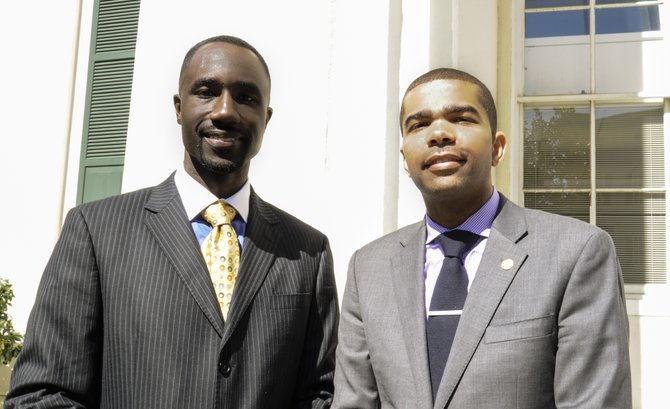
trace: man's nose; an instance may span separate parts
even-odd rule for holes
[[[454,128],[446,121],[440,120],[433,123],[430,130],[428,138],[428,146],[445,146],[453,143],[456,140]]]
[[[237,108],[237,104],[232,94],[228,90],[224,90],[216,99],[209,118],[213,121],[218,121],[239,122],[240,117]]]

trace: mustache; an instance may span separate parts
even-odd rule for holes
[[[211,124],[213,125],[204,126],[198,130],[198,134],[204,137],[208,137],[224,139],[238,139],[248,137],[249,132],[245,127],[239,124]]]

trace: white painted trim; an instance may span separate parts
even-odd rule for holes
[[[79,13],[79,28],[77,61],[75,66],[70,123],[70,131],[68,149],[68,155],[62,204],[62,220],[69,210],[76,205],[76,199],[78,183],[84,120],[89,63],[94,6],[93,1],[82,1]]]
[[[670,285],[664,284],[625,284],[627,313],[631,316],[658,317],[670,317],[670,302],[667,301],[670,299]]]
[[[70,79],[71,83],[68,98],[68,105],[69,109],[67,121],[67,132],[61,154],[63,158],[61,192],[58,204],[58,215],[60,216],[56,221],[57,226],[56,231],[60,232],[66,210],[65,205],[66,200],[67,186],[70,158],[71,145],[73,125],[73,114],[75,103],[75,97],[77,86],[77,69],[79,61],[80,50],[80,40],[82,24],[82,0],[77,0],[77,11],[76,9],[77,18],[75,30],[76,34],[72,45],[73,53],[72,70]]]

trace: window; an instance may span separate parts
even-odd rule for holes
[[[656,60],[666,53],[661,32],[660,3],[654,1],[639,5],[632,1],[604,0],[527,0],[525,21],[525,95],[612,93],[640,92],[654,84],[644,84],[643,80],[665,76],[663,68],[666,64],[658,64]],[[563,7],[542,8],[559,5]]]
[[[666,192],[664,142],[664,102],[662,98],[641,98],[639,93],[651,91],[644,81],[654,76],[653,66],[662,42],[659,2],[646,2],[642,5],[629,1],[611,0],[527,0],[525,14],[525,60],[524,95],[519,99],[523,106],[523,189],[525,206],[570,216],[599,226],[610,233],[615,243],[626,283],[666,283]]]
[[[121,187],[133,73],[135,47],[138,23],[140,0],[95,0],[87,93],[83,141],[81,154],[77,203],[87,202],[120,193]]]

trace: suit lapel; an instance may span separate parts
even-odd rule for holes
[[[527,232],[523,210],[502,196],[498,214],[495,219],[475,278],[469,291],[442,380],[435,401],[435,408],[443,408],[447,405],[483,336],[496,310],[518,270],[527,257],[526,253],[518,247],[517,243]]]
[[[216,301],[206,265],[199,250],[198,244],[174,183],[174,175],[155,188],[144,208],[153,214],[145,220],[145,224],[174,266],[177,273],[206,317],[219,335],[223,336],[223,322],[220,310]]]
[[[275,250],[280,238],[274,226],[278,221],[275,214],[270,207],[255,194],[252,189],[250,201],[250,213],[245,235],[244,244],[240,264],[240,268],[233,295],[231,307],[225,327],[223,338],[224,344],[228,340],[258,291],[275,259]]]
[[[407,354],[409,359],[415,386],[417,401],[417,407],[429,407],[432,400],[428,362],[425,319],[425,309],[424,302],[425,286],[423,274],[424,266],[425,240],[425,223],[421,222],[409,227],[407,233],[400,241],[399,250],[391,260],[392,266],[391,276],[397,301],[398,312],[403,326],[403,337]],[[427,404],[421,406],[421,401]]]

